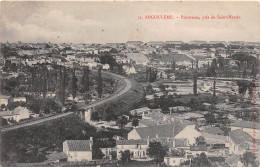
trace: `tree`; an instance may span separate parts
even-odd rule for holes
[[[175,61],[172,61],[171,64],[171,68],[174,72],[176,68],[176,64]]]
[[[194,95],[197,95],[197,71],[195,71],[193,77],[193,91]]]
[[[205,139],[203,136],[200,136],[196,138],[196,144],[199,145],[205,145],[206,144]]]
[[[99,118],[99,113],[95,111],[95,113],[94,111],[91,115],[91,119],[94,120],[99,121],[100,117]]]
[[[0,107],[2,110],[7,107],[6,106],[5,104],[1,104],[1,107]]]
[[[111,70],[113,70],[115,66],[116,68],[117,64],[116,60],[113,56],[109,54],[104,54],[106,55],[102,55],[100,58],[100,63],[103,64],[109,64]]]
[[[115,160],[117,157],[117,152],[115,151],[111,151],[111,153],[110,153],[112,157],[112,160]]]
[[[214,76],[213,87],[213,100],[215,100],[216,94],[216,78]]]
[[[93,151],[92,158],[95,159],[101,159],[105,156],[102,151],[98,148],[94,148]]]
[[[161,82],[159,85],[159,88],[161,91],[165,91],[165,87]]]
[[[48,114],[52,112],[54,113],[58,113],[61,112],[61,106],[60,106],[55,102],[56,101],[50,98],[46,98],[43,102],[41,108],[44,112],[46,114]]]
[[[131,159],[131,155],[129,150],[128,150],[123,151],[125,152],[121,151],[121,160],[123,164],[128,163]]]
[[[65,98],[66,95],[66,91],[65,93],[66,90],[67,82],[67,77],[66,68],[64,67],[62,79],[61,92],[61,102],[63,106],[65,103],[66,96]]]
[[[205,153],[201,153],[198,157],[194,158],[191,163],[191,167],[211,167],[212,165],[210,161],[206,155]]]
[[[89,90],[90,83],[89,74],[89,68],[87,67],[85,67],[83,71],[82,79],[82,83],[84,92],[90,91]]]
[[[216,76],[217,63],[216,59],[213,59],[213,60],[210,67],[210,76],[212,77]]]
[[[167,154],[168,148],[164,146],[162,146],[160,142],[154,141],[155,142],[150,142],[149,147],[147,150],[147,155],[152,158],[154,158],[155,162],[158,163],[162,163],[164,159],[164,158]]]
[[[250,165],[251,163],[252,167],[256,167],[257,165],[255,161],[256,157],[252,152],[246,152],[242,155],[241,160],[241,161],[246,167]]]
[[[74,69],[72,73],[71,86],[71,92],[73,99],[74,100],[76,96],[78,88],[77,83],[77,78],[75,74],[75,70]]]
[[[133,126],[135,127],[139,125],[139,120],[135,118],[134,120],[133,118],[132,125]]]
[[[41,87],[42,90],[44,100],[46,97],[46,95],[48,91],[48,86],[46,85],[48,85],[47,81],[48,83],[47,76],[48,69],[46,68],[47,67],[43,68],[42,72],[41,76],[42,75],[41,79],[42,77],[42,89]]]
[[[118,123],[121,127],[122,129],[127,123],[127,118],[125,116],[121,116],[117,121],[117,125]]]
[[[184,149],[173,149],[175,150],[171,150],[173,151],[171,152],[173,156],[184,156],[185,154],[185,153]]]
[[[204,117],[206,121],[206,122],[210,124],[211,123],[216,123],[216,119],[214,114],[212,113],[208,113],[204,115]]]
[[[2,127],[8,125],[8,121],[5,119],[1,117],[0,118],[0,126]]]
[[[103,90],[103,86],[101,72],[101,65],[98,69],[97,84],[97,90],[99,98],[103,97],[102,96]]]

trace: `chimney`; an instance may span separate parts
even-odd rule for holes
[[[156,136],[157,140],[159,137],[159,135],[157,133]]]
[[[150,141],[150,139],[148,135],[147,140],[147,144],[149,147]]]
[[[175,147],[175,140],[173,140],[172,143],[172,147]]]

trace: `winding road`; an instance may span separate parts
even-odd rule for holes
[[[118,91],[118,90],[113,94],[110,96],[92,104],[87,105],[83,107],[81,107],[86,109],[88,108],[92,108],[108,102],[124,94],[128,91],[129,91],[132,86],[131,81],[125,77],[112,73],[106,71],[102,71],[102,74],[111,75],[113,76],[121,79],[124,80],[125,84],[123,88],[122,89]],[[23,127],[34,125],[48,121],[63,117],[73,114],[73,112],[68,112],[62,114],[51,116],[37,120],[21,124],[13,126],[4,127],[0,129],[0,132],[3,132],[12,130],[17,129]]]

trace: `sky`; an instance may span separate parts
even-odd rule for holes
[[[112,2],[58,2],[37,1],[23,2],[9,2],[0,2],[0,41],[5,42],[15,42],[19,41],[26,42],[81,43],[94,43],[123,42],[136,40],[145,42],[152,41],[159,41],[180,40],[186,42],[194,40],[217,41],[239,41],[260,42],[260,2]],[[206,16],[229,15],[240,16],[240,19],[232,20],[224,20],[216,19],[202,20],[180,19],[181,15],[186,16]],[[176,19],[163,19],[157,20],[138,19],[138,15],[144,17],[147,15],[171,15]]]

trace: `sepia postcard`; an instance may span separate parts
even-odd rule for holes
[[[259,115],[260,97],[259,81],[260,75],[260,1],[116,1],[83,1],[14,1],[2,0],[0,4],[0,151],[0,167],[7,167],[212,167],[260,167],[260,119]]]

